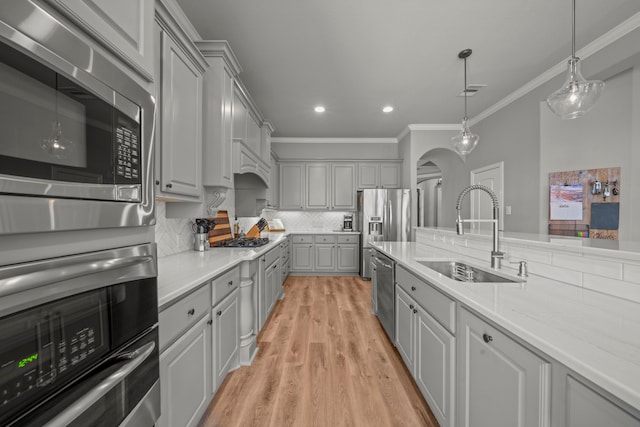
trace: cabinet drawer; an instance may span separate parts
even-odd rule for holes
[[[357,235],[341,235],[337,236],[337,242],[340,243],[358,243],[359,241],[359,236]]]
[[[209,303],[209,293],[210,288],[208,284],[200,288],[159,313],[159,345],[161,351],[177,338],[185,331],[193,325],[204,315],[209,312],[210,308]]]
[[[239,287],[240,278],[239,267],[235,267],[219,276],[212,281],[211,292],[211,305],[212,307],[219,303],[223,298],[235,289]]]
[[[335,243],[336,239],[335,236],[323,235],[317,235],[319,236],[315,236],[315,243]]]
[[[267,267],[273,264],[280,256],[280,252],[279,248],[275,248],[266,253],[265,256],[265,267]]]
[[[406,291],[411,297],[448,330],[455,335],[455,301],[434,288],[428,283],[412,274],[399,265],[396,269],[396,283]]]
[[[312,243],[313,241],[313,236],[311,235],[293,235],[292,238],[293,243]]]

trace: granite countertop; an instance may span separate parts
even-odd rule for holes
[[[421,260],[449,259],[456,258],[489,269],[489,262],[483,263],[460,254],[412,242],[380,242],[375,244],[376,248],[437,288],[513,334],[634,407],[640,410],[640,304],[530,274],[525,283],[509,284],[470,284],[450,279],[417,262]]]

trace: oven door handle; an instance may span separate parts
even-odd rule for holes
[[[6,296],[35,289],[44,286],[63,280],[67,280],[92,274],[120,269],[135,265],[154,261],[153,256],[145,255],[140,256],[136,256],[117,258],[108,258],[96,260],[91,260],[64,265],[57,267],[25,273],[5,279],[0,279],[0,297]]]
[[[146,344],[134,351],[117,356],[117,359],[123,359],[128,360],[128,362],[75,402],[48,422],[44,427],[65,427],[81,415],[105,395],[145,361],[154,351],[156,345],[154,341]]]

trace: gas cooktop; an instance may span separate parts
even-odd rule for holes
[[[269,242],[269,238],[236,238],[220,242],[217,247],[257,247],[265,245]]]

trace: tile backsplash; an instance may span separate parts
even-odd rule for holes
[[[191,228],[192,223],[191,219],[185,218],[173,219],[175,218],[166,218],[166,202],[156,202],[156,214],[155,237],[157,248],[159,258],[188,250],[193,250],[193,240]]]
[[[341,229],[345,214],[350,213],[355,214],[354,212],[332,211],[263,211],[263,217],[267,219],[277,218],[282,220],[285,228],[288,232],[305,231],[328,231]]]

